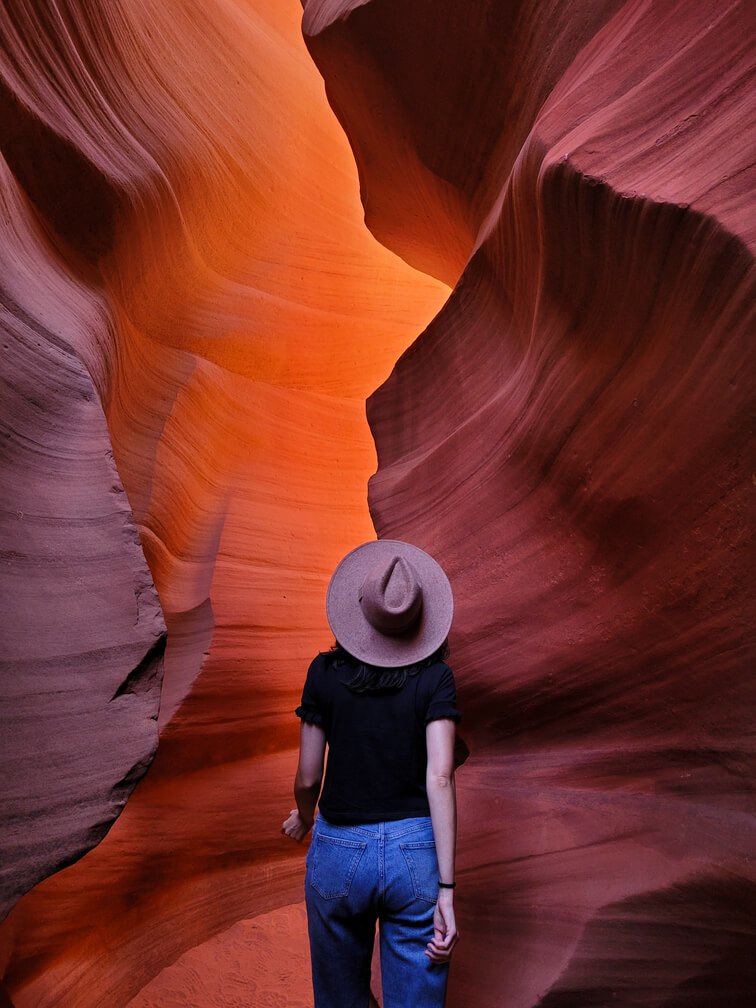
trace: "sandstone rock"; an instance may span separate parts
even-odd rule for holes
[[[98,336],[98,300],[56,261],[5,163],[0,162],[0,333],[3,365],[0,387],[0,451],[3,455],[0,488],[0,588],[3,600],[0,687],[0,917],[35,883],[79,858],[105,835],[155,754],[165,632],[161,611],[113,454],[98,392],[78,352],[78,342]]]
[[[754,403],[752,150],[741,141],[752,121],[752,12],[742,3],[562,4],[549,20],[542,5],[416,4],[406,17],[399,3],[307,4],[308,42],[357,156],[370,228],[407,259],[448,278],[462,257],[467,263],[447,304],[367,404],[380,464],[370,484],[371,513],[380,536],[407,538],[439,556],[449,570],[458,602],[451,650],[471,755],[460,781],[461,820],[460,925],[465,935],[451,978],[451,1003],[479,1008],[533,1005],[550,990],[544,1005],[732,1004],[753,986],[740,935],[756,938],[756,921],[735,901],[727,931],[726,893],[752,884],[754,753],[749,730],[754,701],[752,420]],[[404,176],[421,195],[415,217],[391,197]],[[701,939],[677,948],[675,921],[683,927],[699,921]],[[440,177],[454,195],[430,194]],[[642,979],[633,958],[642,946]],[[665,906],[662,927],[653,907]]]
[[[748,202],[751,14],[746,3],[689,1],[471,4],[439,0],[307,0],[302,28],[356,158],[368,228],[408,262],[455,286],[450,298],[443,284],[420,276],[365,235],[347,143],[333,122],[300,38],[297,11],[285,2],[42,6],[17,0],[1,12],[7,190],[23,203],[3,220],[27,222],[28,290],[43,275],[52,307],[74,304],[67,340],[80,363],[65,388],[95,388],[108,426],[87,426],[82,444],[104,445],[107,434],[170,629],[157,759],[106,838],[83,859],[28,892],[0,928],[0,964],[16,1008],[91,1008],[180,996],[186,985],[222,1006],[238,994],[212,982],[206,962],[234,962],[243,978],[248,935],[296,914],[305,854],[280,838],[295,764],[295,708],[308,656],[327,641],[322,598],[330,569],[346,549],[372,534],[363,488],[374,463],[363,400],[397,366],[368,404],[380,464],[369,491],[377,531],[410,538],[445,561],[458,597],[452,652],[470,755],[460,774],[459,916],[464,938],[455,955],[449,1005],[479,1008],[603,1004],[702,1008],[713,991],[728,1006],[754,986],[744,947],[753,940],[752,560],[749,435],[752,401],[753,210]],[[285,964],[272,954],[254,969],[260,1003],[276,1003]],[[33,330],[54,329],[32,297]]]
[[[278,832],[291,807],[299,724],[294,714],[311,653],[329,645],[323,595],[330,571],[345,550],[373,536],[364,489],[375,458],[365,415],[365,398],[449,295],[446,286],[413,270],[372,238],[363,225],[356,172],[347,142],[325,101],[321,79],[305,50],[296,3],[71,4],[53,7],[16,0],[0,12],[4,80],[14,99],[2,146],[11,174],[50,246],[26,251],[32,274],[55,266],[62,276],[47,302],[54,313],[83,286],[89,308],[76,349],[103,405],[117,472],[128,497],[168,626],[158,751],[154,764],[107,837],[81,861],[41,883],[16,906],[0,930],[0,966],[16,1007],[123,1005],[177,959],[243,922],[301,903],[305,852]],[[276,994],[279,962],[258,983]]]

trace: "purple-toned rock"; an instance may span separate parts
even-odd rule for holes
[[[0,912],[4,916],[16,899],[39,881],[80,857],[104,836],[149,765],[156,749],[165,626],[128,502],[115,465],[99,396],[75,346],[97,319],[92,293],[65,279],[54,261],[47,263],[28,208],[9,171],[0,162],[0,332],[2,360],[0,387],[0,591],[2,598],[0,653]]]

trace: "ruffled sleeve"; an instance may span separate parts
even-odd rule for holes
[[[323,660],[322,655],[318,655],[311,664],[308,671],[303,689],[300,705],[296,708],[295,713],[303,721],[325,727],[326,699],[323,694],[323,684],[322,680]]]
[[[462,720],[462,715],[456,705],[456,690],[453,672],[449,666],[443,664],[441,674],[437,684],[431,695],[425,717],[425,723],[440,718],[449,718],[458,723]]]

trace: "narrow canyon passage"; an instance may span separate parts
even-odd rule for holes
[[[1,927],[5,984],[17,1007],[126,1005],[165,965],[233,925],[300,902],[305,851],[279,835],[291,805],[299,723],[293,715],[312,650],[330,645],[324,609],[325,584],[336,560],[351,547],[374,536],[365,490],[376,463],[364,401],[449,295],[447,286],[414,270],[376,242],[364,226],[355,163],[301,36],[301,7],[284,0],[263,4],[128,4],[98,11],[72,5],[49,24],[30,5],[16,4],[5,26],[18,92],[37,91],[35,112],[46,129],[61,132],[103,179],[100,212],[109,211],[112,225],[94,249],[93,221],[65,208],[66,194],[89,181],[72,161],[68,178],[54,177],[58,164],[19,158],[12,184],[32,195],[28,214],[55,227],[56,254],[69,287],[99,292],[89,328],[72,326],[73,338],[103,402],[114,457],[156,586],[168,630],[157,757],[106,837],[93,851],[26,894]],[[272,943],[266,956],[251,953],[245,965],[259,1003],[279,987],[282,964]],[[50,248],[39,240],[23,247],[48,285]],[[296,934],[305,973],[295,978],[300,999],[308,992],[305,931]],[[82,730],[81,744],[96,761],[98,741]],[[49,51],[57,56],[49,80],[40,70]],[[216,1002],[226,1004],[222,977]]]
[[[2,981],[16,1008],[232,1008],[311,1004],[301,891],[304,853],[278,834],[292,801],[299,690],[312,649],[329,645],[323,603],[328,574],[346,549],[375,535],[408,539],[439,557],[457,597],[451,655],[470,758],[459,772],[458,915],[463,936],[451,970],[448,1008],[737,1008],[756,1000],[754,668],[754,175],[753,5],[741,0],[411,0],[129,0],[115,5],[14,0],[2,10],[1,319],[19,376],[3,447],[16,468],[2,490],[0,514],[22,547],[42,541],[61,563],[51,571],[34,554],[18,571],[35,570],[13,611],[28,622],[11,637],[26,666],[51,670],[23,701],[23,722],[34,724],[35,699],[66,703],[65,755],[45,738],[27,782],[21,756],[10,762],[16,798],[29,789],[45,814],[17,832],[33,864],[24,895],[0,926]],[[136,664],[162,637],[168,631],[161,692],[155,663]],[[65,475],[57,498],[44,499],[46,471]],[[25,607],[34,594],[52,601],[34,624]],[[81,635],[84,667],[71,673],[70,642]],[[158,731],[157,758],[130,796]],[[43,507],[64,509],[65,537]],[[87,846],[82,860],[34,884]]]

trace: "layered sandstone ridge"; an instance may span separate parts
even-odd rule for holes
[[[6,163],[0,160],[0,329],[2,333],[3,380],[0,386],[0,446],[3,478],[0,487],[1,586],[3,603],[0,669],[0,805],[0,919],[33,884],[86,852],[101,839],[145,771],[155,751],[165,629],[158,601],[112,452],[98,391],[82,359],[107,329],[107,310],[99,294],[74,280],[54,254]]]
[[[301,10],[295,2],[34,3],[14,0],[0,11],[2,183],[7,326],[14,340],[12,399],[7,404],[9,477],[3,487],[8,537],[22,556],[11,589],[26,623],[15,626],[9,724],[25,734],[10,752],[13,795],[38,785],[40,810],[20,807],[15,835],[44,853],[24,888],[69,860],[57,847],[79,854],[101,837],[154,749],[159,679],[139,663],[161,623],[145,557],[169,628],[156,760],[104,840],[80,861],[37,886],[18,903],[0,929],[0,959],[6,988],[16,1007],[125,1005],[168,966],[211,948],[229,958],[262,928],[272,933],[287,919],[307,961],[301,909],[304,850],[279,835],[291,807],[298,720],[293,715],[312,650],[329,645],[323,603],[327,575],[343,552],[373,535],[364,491],[376,459],[365,417],[365,398],[441,305],[449,289],[409,267],[373,239],[364,226],[354,162],[301,38]],[[259,1004],[281,1002],[283,976],[306,998],[308,976],[292,975],[283,949],[249,959]],[[231,1004],[223,974],[215,974],[215,1004]],[[29,670],[45,675],[43,695],[28,696]],[[89,665],[74,660],[94,647],[100,649]]]
[[[356,155],[370,229],[409,260],[445,278],[466,263],[449,301],[368,402],[380,465],[370,485],[371,510],[379,535],[410,539],[439,556],[449,570],[458,602],[452,653],[472,756],[460,778],[460,945],[451,979],[450,1003],[479,1008],[742,1005],[756,994],[750,947],[756,939],[754,850],[754,747],[750,724],[754,703],[753,474],[754,282],[753,133],[753,9],[745,3],[659,2],[472,5],[383,2],[306,4],[307,40]],[[415,216],[392,198],[403,177],[412,180]]]

